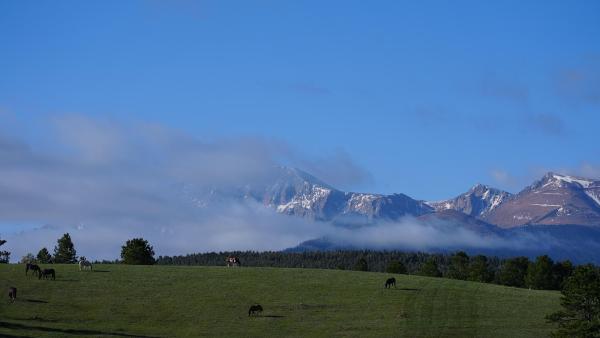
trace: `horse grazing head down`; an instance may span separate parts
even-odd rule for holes
[[[385,284],[385,288],[390,288],[388,287],[394,286],[395,288],[396,283],[396,279],[392,277],[392,278],[387,279]]]
[[[251,306],[250,307],[248,312],[248,316],[252,315],[253,314],[257,314],[262,312],[263,310],[262,306],[258,304],[256,304]]]
[[[33,272],[33,274],[39,274],[40,268],[38,265],[31,263],[27,263],[26,266],[26,275],[27,275],[29,270],[32,270]]]
[[[50,277],[51,276],[54,281],[55,279],[55,270],[53,269],[45,269],[41,270],[41,273],[39,273],[39,279],[43,279],[42,278],[46,279]]]

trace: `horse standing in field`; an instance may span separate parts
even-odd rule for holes
[[[396,287],[396,279],[392,277],[392,278],[387,279],[385,283],[385,288],[390,288],[392,286]]]
[[[241,263],[238,257],[234,256],[229,256],[228,258],[227,256],[226,263],[227,267],[240,267],[241,265]]]
[[[39,276],[40,271],[40,267],[38,265],[30,263],[27,263],[26,266],[26,276],[31,269],[33,274],[38,274]]]
[[[55,270],[53,269],[43,269],[39,274],[39,278],[37,279],[42,279],[42,276],[44,279],[48,279],[51,276],[54,281],[55,279]]]
[[[9,287],[8,291],[9,291],[8,295],[11,302],[12,303],[16,300],[17,296],[17,289],[14,287]]]
[[[263,309],[261,305],[257,304],[256,304],[254,305],[253,305],[249,308],[248,315],[249,316],[253,314],[255,314],[262,313]]]
[[[88,266],[91,271],[93,268],[91,262],[87,261],[85,257],[81,257],[79,261],[79,270],[81,271],[85,269]]]

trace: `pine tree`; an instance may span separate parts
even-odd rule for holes
[[[402,274],[406,274],[407,272],[406,268],[402,262],[398,261],[393,261],[389,263],[386,269],[386,272],[389,273]]]
[[[10,258],[10,252],[6,251],[0,251],[0,263],[8,263]],[[6,243],[6,240],[4,240],[0,239],[0,246],[1,246]]]
[[[566,280],[562,292],[563,296],[561,302],[563,310],[550,315],[546,318],[552,322],[558,323],[559,327],[558,331],[553,333],[554,336],[561,337],[600,337],[600,270],[589,263],[588,265],[580,266],[576,268],[572,276]]]
[[[450,278],[462,280],[467,280],[469,273],[469,257],[464,251],[460,251],[452,255],[450,260],[450,264],[447,277]]]
[[[423,264],[419,272],[420,275],[432,277],[440,277],[443,275],[442,274],[439,270],[438,265],[436,261],[433,257],[431,257]]]
[[[151,265],[155,263],[153,247],[149,245],[148,241],[147,241],[142,238],[133,238],[135,239],[128,240],[122,248],[121,255],[122,261],[124,264],[147,265]]]
[[[70,236],[69,233],[65,233],[57,242],[57,245],[54,249],[54,257],[55,263],[76,263],[77,261],[76,251]]]
[[[526,284],[528,287],[533,289],[548,290],[554,289],[553,262],[551,258],[546,255],[536,257],[536,261],[534,263],[530,263],[526,277]]]
[[[493,275],[490,269],[487,257],[482,255],[478,255],[473,258],[469,267],[469,274],[468,279],[472,281],[482,282],[485,283],[489,282],[493,279]]]
[[[553,289],[561,290],[568,277],[570,277],[573,272],[573,264],[568,260],[564,261],[555,263],[552,269],[553,279]]]
[[[48,250],[44,247],[38,252],[37,257],[37,261],[42,264],[46,264],[50,263],[52,258]]]
[[[528,267],[530,263],[528,257],[514,257],[516,258],[507,259],[502,266],[499,275],[499,283],[503,285],[511,286],[516,287],[525,287],[525,278],[527,273]]]
[[[356,263],[353,268],[353,270],[360,271],[369,271],[367,261],[364,259],[366,258],[360,258]]]

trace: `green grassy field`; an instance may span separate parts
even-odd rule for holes
[[[79,272],[77,265],[55,265],[57,281],[46,281],[24,276],[24,265],[0,265],[0,285],[3,293],[0,308],[0,337],[83,337],[147,336],[154,337],[213,336],[217,337],[250,336],[275,337],[341,336],[362,337],[370,336],[403,337],[526,337],[547,336],[552,327],[544,321],[544,315],[559,309],[559,292],[537,291],[446,279],[401,275],[395,276],[398,281],[396,289],[382,289],[388,274],[332,270],[258,268],[143,266],[97,265],[94,272]],[[247,312],[251,303],[260,303],[264,308],[262,315],[249,318]],[[7,286],[17,286],[18,302],[8,304]]]

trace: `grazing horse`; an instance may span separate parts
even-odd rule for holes
[[[93,269],[92,266],[91,262],[87,261],[85,257],[81,257],[79,263],[79,270],[81,271],[85,269],[87,266],[91,270]]]
[[[248,315],[249,316],[253,314],[255,314],[262,313],[263,309],[261,305],[257,304],[256,304],[254,305],[253,305],[249,308]]]
[[[227,256],[226,263],[227,267],[237,267],[241,266],[241,263],[238,257],[234,256],[229,256],[228,258]]]
[[[10,292],[8,293],[11,303],[12,303],[16,300],[17,296],[17,289],[14,287],[9,287],[8,291]]]
[[[396,279],[392,277],[392,278],[387,279],[385,283],[385,288],[388,288],[392,286],[396,287]]]
[[[39,274],[39,278],[37,279],[42,279],[42,277],[45,279],[49,278],[51,276],[54,281],[55,279],[55,270],[53,269],[44,269],[40,271],[42,272],[40,273]]]
[[[27,263],[26,266],[26,275],[27,275],[29,270],[32,270],[33,274],[38,274],[39,276],[40,271],[40,267],[38,265],[30,263]]]

